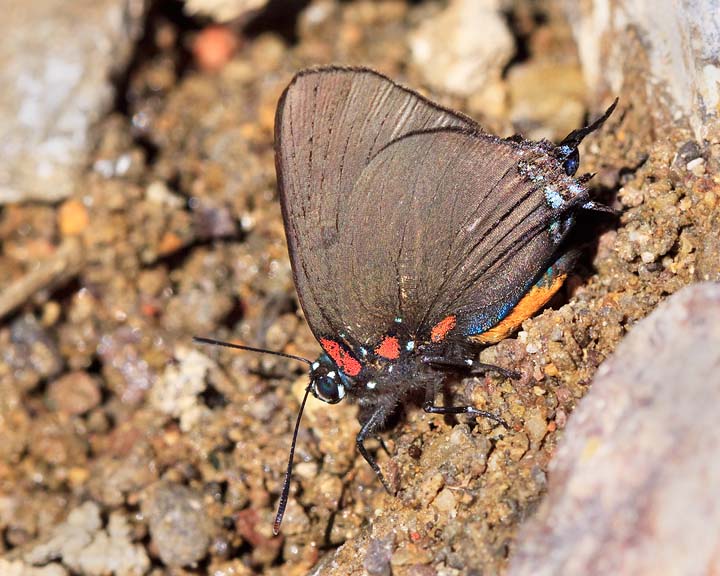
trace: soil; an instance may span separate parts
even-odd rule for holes
[[[619,215],[584,215],[576,236],[584,257],[562,293],[538,316],[525,322],[520,333],[482,351],[480,360],[520,371],[519,381],[491,374],[449,382],[452,397],[498,414],[510,424],[509,431],[487,420],[448,419],[408,406],[383,436],[389,451],[368,443],[399,492],[389,496],[355,449],[356,406],[309,401],[297,444],[295,477],[281,535],[273,538],[272,525],[295,419],[307,378],[302,364],[285,359],[194,345],[192,335],[210,336],[313,358],[321,351],[302,317],[294,290],[275,185],[273,122],[278,97],[297,69],[330,62],[368,65],[410,86],[423,86],[401,38],[437,7],[400,1],[358,2],[318,2],[322,18],[301,11],[296,20],[264,18],[238,32],[235,56],[219,69],[199,69],[189,48],[203,26],[180,16],[175,7],[154,11],[114,112],[97,129],[97,149],[76,196],[56,206],[33,204],[5,206],[0,212],[0,276],[10,283],[73,242],[80,262],[59,285],[43,287],[0,325],[0,531],[0,550],[7,560],[56,565],[77,573],[104,573],[87,559],[100,535],[133,552],[117,573],[188,574],[389,574],[413,576],[502,573],[520,524],[536,509],[545,492],[547,468],[567,421],[601,363],[633,325],[669,294],[698,279],[720,279],[718,224],[720,186],[716,157],[678,127],[659,137],[643,122],[645,102],[629,84],[620,95],[619,111],[583,148],[581,171],[596,172],[592,192]],[[519,51],[509,67],[548,69],[555,61],[584,92],[572,40],[552,3],[520,2],[510,16]],[[500,136],[514,133],[511,103],[485,118],[471,101],[429,92],[435,99],[467,112]],[[73,557],[62,538],[82,524],[88,545]],[[512,92],[523,94],[523,81],[537,82],[538,74],[514,74]]]

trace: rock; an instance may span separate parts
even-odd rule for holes
[[[201,238],[227,238],[237,234],[237,228],[230,210],[227,205],[217,205],[209,201],[202,199],[198,199],[192,206],[194,227]]]
[[[237,49],[238,41],[237,37],[229,27],[223,26],[209,26],[199,33],[193,43],[192,49],[195,60],[200,68],[206,71],[212,72],[221,70],[230,60]]]
[[[531,440],[536,443],[540,443],[546,434],[547,432],[547,418],[542,409],[538,407],[534,407],[529,410],[525,419],[525,428]]]
[[[22,390],[29,390],[36,386],[42,379],[55,377],[62,368],[62,358],[51,332],[41,325],[33,315],[27,313],[13,321],[10,328],[10,345],[5,348],[3,354],[3,359],[12,373],[15,387]]]
[[[125,66],[131,56],[134,42],[140,35],[145,6],[145,0],[83,0],[69,4],[61,0],[32,0],[14,5],[4,12],[0,30],[0,143],[0,204],[32,199],[51,201],[66,197],[72,193],[78,173],[85,165],[92,140],[89,136],[89,128],[105,114],[113,103],[112,73]]]
[[[67,576],[67,572],[63,567],[56,563],[52,563],[41,567],[33,567],[21,561],[11,561],[0,559],[0,573],[4,576]]]
[[[436,89],[462,96],[470,96],[499,79],[504,67],[510,60],[515,50],[514,42],[501,13],[501,2],[497,0],[453,0],[443,12],[435,18],[426,20],[411,36],[410,45],[414,62],[428,84]]]
[[[455,517],[456,513],[457,504],[455,496],[452,489],[448,488],[443,488],[433,501],[433,506],[444,515],[451,517]]]
[[[720,429],[717,425],[717,407],[720,403],[720,389],[717,385],[720,362],[720,284],[708,283],[688,286],[659,306],[650,316],[638,323],[598,371],[591,389],[573,414],[551,467],[549,491],[536,516],[521,531],[508,573],[514,576],[532,575],[609,574],[706,574],[720,571],[717,544],[720,539],[720,509],[715,505],[720,477]]]
[[[126,518],[119,512],[110,513],[107,531],[102,531],[95,535],[92,542],[84,549],[79,559],[82,572],[89,575],[102,575],[110,573],[120,575],[135,575],[139,576],[145,573],[149,567],[149,559],[142,546],[136,546],[131,543],[131,528]]]
[[[32,421],[32,427],[29,432],[28,447],[29,453],[39,460],[53,466],[63,467],[86,466],[88,448],[85,438],[78,434],[71,421],[56,414],[42,414],[35,417]]]
[[[418,564],[414,566],[409,567],[407,574],[409,576],[437,576],[438,572],[431,566]]]
[[[391,572],[391,561],[393,550],[395,546],[394,539],[392,534],[384,538],[372,538],[368,545],[363,565],[368,574],[375,576],[390,576]]]
[[[209,17],[214,20],[220,22],[226,22],[238,19],[245,19],[252,16],[252,14],[261,10],[268,2],[268,0],[185,0],[184,11],[190,15]]]
[[[82,414],[99,405],[101,398],[101,392],[97,381],[85,371],[77,371],[64,375],[50,383],[48,391],[48,398],[52,405],[59,411],[69,415],[77,415]]]
[[[32,268],[23,275],[8,283],[0,288],[0,318],[9,314],[32,298],[37,302],[46,298],[51,291],[74,277],[82,267],[84,257],[79,239],[72,237],[66,237],[57,247],[47,244],[48,251],[44,255],[36,254],[42,250],[31,250],[27,252],[27,260],[32,261]]]
[[[189,566],[199,561],[207,554],[210,541],[210,521],[206,515],[201,496],[193,490],[184,486],[167,482],[161,482],[152,488],[142,504],[142,510],[147,519],[154,544],[162,561],[168,566]]]
[[[169,364],[150,391],[150,402],[154,407],[167,414],[180,419],[180,427],[184,432],[192,429],[207,414],[208,409],[205,405],[198,401],[198,397],[206,388],[205,376],[214,363],[206,356],[196,350],[179,347],[176,353],[178,364]]]
[[[126,500],[134,500],[136,493],[158,480],[158,467],[152,449],[142,437],[143,432],[150,435],[154,432],[145,428],[141,431],[133,426],[125,425],[115,429],[110,447],[98,458],[91,463],[88,484],[89,493],[96,500],[109,507],[121,506]]]
[[[617,94],[624,85],[640,82],[646,88],[634,91],[650,101],[654,118],[648,119],[662,131],[668,114],[672,118],[686,116],[698,140],[711,137],[718,141],[718,107],[720,103],[720,62],[716,49],[720,42],[720,11],[715,0],[701,0],[680,3],[666,0],[649,4],[643,0],[594,0],[587,2],[564,0],[564,6],[574,33],[587,84],[602,95],[609,91]]]
[[[103,365],[103,375],[109,388],[124,402],[130,404],[137,404],[141,402],[148,389],[152,387],[153,380],[156,376],[145,358],[139,345],[142,333],[127,326],[120,326],[115,330],[102,336],[97,351]]]
[[[89,576],[101,576],[112,573],[121,576],[140,576],[149,570],[149,560],[142,546],[132,544],[130,527],[124,516],[117,511],[110,515],[107,531],[103,530],[99,507],[93,502],[86,502],[71,512],[65,522],[55,527],[47,541],[34,547],[25,556],[25,561],[31,564],[44,564],[53,559],[62,558],[62,562],[73,571]],[[65,572],[45,573],[27,572],[28,576],[52,576]]]
[[[62,204],[58,212],[58,222],[59,228],[63,236],[75,236],[79,235],[85,230],[89,223],[89,216],[88,211],[82,202],[76,199],[70,199]]]

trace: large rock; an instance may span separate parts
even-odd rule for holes
[[[189,14],[195,16],[208,17],[216,21],[223,22],[246,18],[259,11],[268,3],[268,0],[185,0],[185,11]]]
[[[159,556],[165,565],[177,567],[191,565],[199,561],[207,554],[212,526],[200,494],[185,486],[169,482],[160,482],[151,489],[142,504],[142,509],[147,518],[151,535]]]
[[[62,563],[75,573],[87,576],[102,576],[108,574],[120,576],[141,576],[147,572],[150,566],[150,561],[143,547],[133,542],[133,531],[130,521],[119,511],[110,513],[106,529],[102,527],[103,522],[99,506],[90,500],[71,511],[64,523],[54,527],[45,541],[33,547],[23,558],[28,566],[16,561],[15,566],[4,567],[0,562],[0,569],[7,568],[8,572],[0,571],[1,575],[14,574],[21,576],[62,576],[66,573],[63,567],[54,563],[48,564],[50,560],[62,559]],[[18,572],[10,572],[10,569],[23,570]]]
[[[146,0],[30,0],[23,2],[6,2],[0,26],[0,165],[0,204],[31,199],[52,201],[68,196],[73,190],[78,172],[85,164],[91,143],[88,132],[91,126],[109,110],[115,96],[111,76],[126,67],[136,40],[142,29]]]
[[[674,119],[684,116],[689,122],[698,140],[713,136],[718,141],[720,94],[720,11],[716,0],[660,0],[652,2],[645,0],[591,0],[583,2],[565,0],[564,4],[578,44],[579,53],[588,86],[619,95],[624,84],[640,82],[644,87],[645,96],[656,108],[657,123],[661,130],[667,123],[667,117]]]
[[[513,56],[515,48],[513,38],[501,13],[502,3],[498,0],[452,0],[444,11],[437,16],[424,22],[413,34],[410,39],[413,60],[428,84],[437,89],[462,96],[470,96],[498,81],[504,67]]]
[[[717,422],[720,393],[720,284],[706,283],[685,288],[661,305],[623,340],[612,357],[600,367],[590,391],[573,414],[551,469],[548,494],[535,517],[521,530],[509,572],[513,576],[628,574],[700,575],[720,573],[720,507],[716,506],[720,479],[720,427]]]

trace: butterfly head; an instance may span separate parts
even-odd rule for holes
[[[569,176],[574,176],[579,166],[580,160],[578,148],[583,139],[588,135],[600,128],[613,112],[618,102],[617,98],[601,117],[589,125],[573,131],[569,134],[563,140],[555,149],[555,155],[561,163],[564,171]]]
[[[574,149],[569,146],[561,146],[559,149],[562,156],[562,165],[565,172],[568,176],[574,176],[579,166],[580,161],[579,152],[576,146]]]
[[[324,402],[331,404],[335,404],[341,401],[346,395],[346,383],[342,375],[326,354],[322,354],[311,366],[310,371],[310,391],[315,397]]]

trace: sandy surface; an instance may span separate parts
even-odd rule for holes
[[[535,510],[545,493],[547,468],[566,423],[598,367],[634,323],[648,314],[664,297],[696,279],[718,279],[718,219],[717,159],[693,162],[701,152],[680,129],[659,137],[648,130],[632,86],[627,86],[617,114],[584,146],[581,170],[598,172],[592,184],[599,199],[620,210],[619,218],[583,216],[577,229],[584,256],[566,288],[543,314],[526,322],[518,335],[482,352],[481,359],[523,372],[516,382],[493,375],[449,382],[454,397],[500,414],[510,425],[510,431],[486,421],[446,420],[410,406],[384,436],[391,456],[369,443],[399,493],[389,497],[355,449],[356,407],[309,402],[298,443],[296,473],[282,536],[273,539],[271,529],[294,420],[306,379],[302,366],[287,360],[199,347],[190,342],[193,334],[227,338],[313,358],[320,350],[300,314],[294,290],[275,187],[272,129],[277,98],[295,71],[311,64],[337,62],[369,65],[411,86],[422,86],[421,74],[409,61],[408,35],[421,19],[434,17],[435,7],[401,2],[321,2],[313,13],[302,13],[296,38],[283,20],[264,19],[240,36],[235,57],[217,71],[199,71],[189,49],[201,28],[173,14],[155,13],[115,111],[97,129],[98,147],[79,194],[59,205],[8,205],[0,211],[0,276],[8,286],[65,249],[72,255],[67,270],[7,316],[0,327],[0,546],[7,566],[45,566],[46,573],[197,574],[304,574],[317,564],[318,574],[389,574],[417,576],[502,573],[521,522]],[[568,30],[553,9],[536,18],[521,6],[513,19],[521,50],[496,85],[511,96],[483,116],[484,101],[429,92],[504,136],[518,131],[561,138],[582,120],[584,91]],[[547,125],[529,115],[553,98],[560,123]]]

